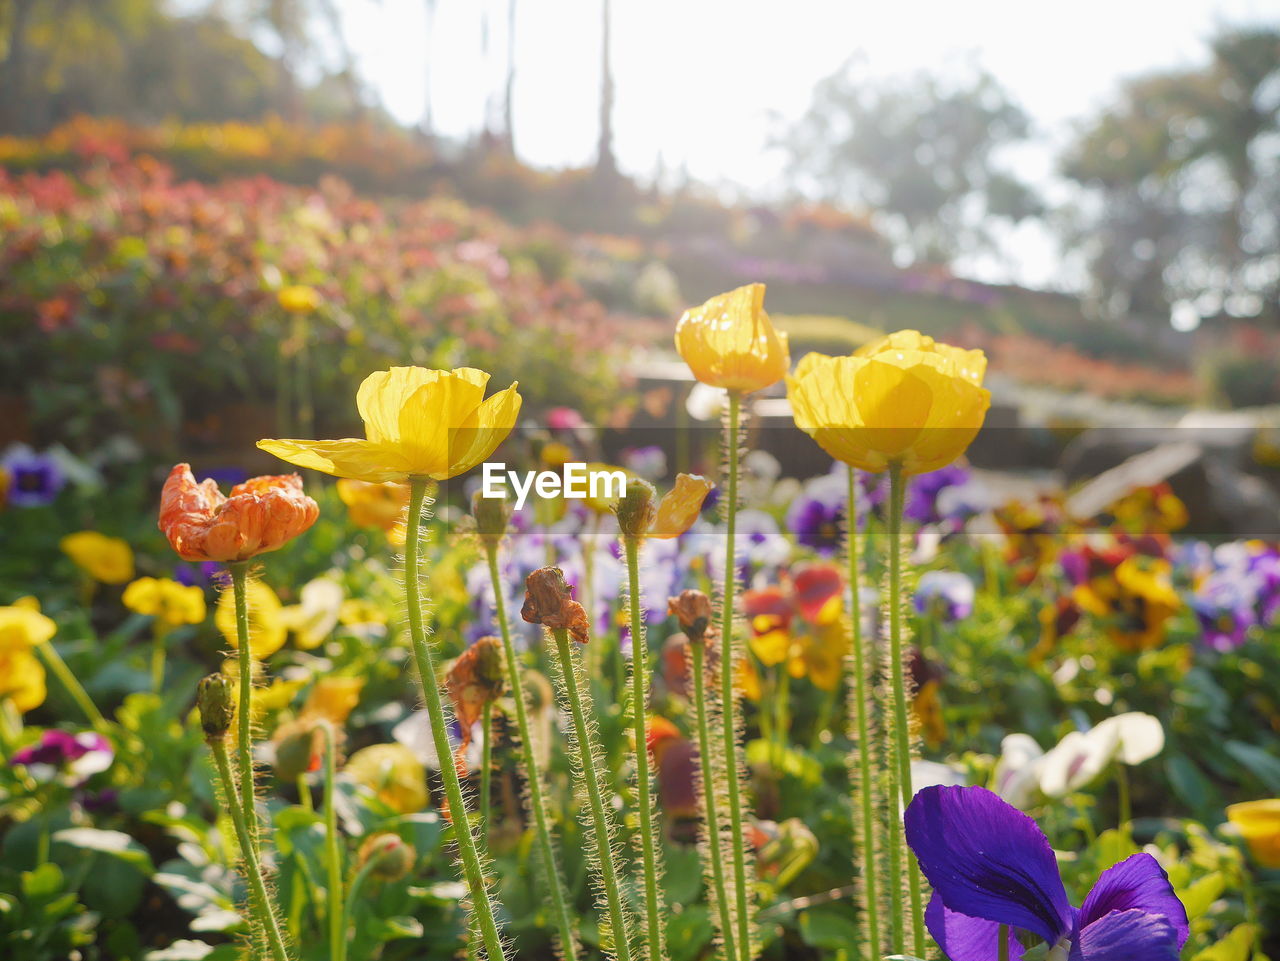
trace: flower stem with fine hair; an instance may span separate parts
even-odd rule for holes
[[[857,524],[857,481],[855,468],[847,467],[848,495],[846,515],[848,580],[850,589],[850,631],[853,666],[853,689],[858,779],[856,816],[859,820],[863,916],[865,945],[873,956],[882,946],[879,921],[878,875],[880,868],[877,858],[873,767],[876,753],[870,733],[869,717],[872,693],[870,689],[867,653],[864,648],[861,626],[861,597],[860,542]]]
[[[905,482],[901,464],[890,465],[890,506],[887,520],[889,547],[889,653],[892,700],[892,728],[897,782],[901,793],[901,806],[903,810],[912,801],[911,754],[910,731],[906,690],[902,631],[902,548]],[[914,954],[922,956],[925,949],[925,934],[920,870],[914,854],[906,850],[908,896],[910,901]],[[891,803],[890,810],[894,812],[893,835],[900,834],[898,804]]]
[[[588,799],[601,886],[606,900],[612,939],[612,952],[617,961],[631,961],[631,948],[628,927],[611,842],[612,831],[601,790],[601,774],[597,768],[598,749],[592,727],[588,723],[578,680],[578,667],[572,655],[567,629],[552,628],[551,633],[554,638],[560,665],[566,699],[570,708],[579,760],[581,782]]]
[[[727,788],[729,825],[733,867],[733,883],[737,923],[736,942],[742,961],[750,961],[750,928],[745,860],[745,836],[739,780],[737,729],[737,701],[734,689],[734,673],[738,658],[738,649],[733,629],[734,622],[736,579],[736,550],[735,537],[738,490],[739,455],[739,426],[742,395],[729,390],[726,432],[726,451],[728,459],[725,507],[726,527],[726,542],[720,622],[721,652],[720,675],[723,730],[723,758]],[[718,843],[711,850],[718,857]]]
[[[258,922],[267,942],[274,961],[287,961],[287,956],[273,906],[248,830],[248,821],[235,796],[235,781],[233,777],[225,741],[221,737],[209,741],[217,770],[222,783],[229,811],[241,849],[252,906],[258,917]]]
[[[437,678],[434,658],[426,634],[419,569],[422,516],[430,479],[414,475],[410,480],[410,501],[406,532],[404,565],[408,620],[414,655],[435,746],[457,841],[462,870],[471,895],[473,911],[488,961],[502,961],[504,955],[495,918],[495,910],[485,880],[475,837],[455,765],[448,762],[453,753],[448,741],[447,724]]]
[[[525,690],[506,612],[506,603],[499,569],[497,544],[486,542],[485,546],[495,605],[495,613],[502,639],[509,685],[513,700],[529,799],[529,806],[532,814],[553,916],[563,954],[570,961],[576,957],[576,938],[572,920],[567,906],[551,829],[551,817],[531,734]]]
[[[725,958],[729,961],[737,957],[734,928],[726,888],[718,825],[720,821],[717,798],[717,791],[713,768],[713,748],[707,711],[705,653],[705,641],[690,643],[699,757],[702,799],[704,807],[704,823],[706,834],[706,858],[709,864]]]
[[[327,880],[327,919],[330,944],[330,961],[344,961],[346,942],[346,924],[342,878],[342,859],[335,798],[336,772],[336,752],[335,733],[330,725],[323,723],[320,727],[325,741],[323,798]]]
[[[659,961],[666,956],[662,906],[659,888],[659,866],[656,829],[656,807],[651,780],[646,731],[648,692],[647,634],[641,602],[640,583],[640,538],[623,535],[623,541],[628,573],[629,622],[632,646],[632,701],[645,906],[647,950],[650,961]]]
[[[252,712],[253,666],[247,602],[247,561],[228,564],[232,579],[238,648],[239,692],[237,726],[237,762],[239,777],[240,804],[248,833],[248,839],[256,860],[259,848],[254,766],[252,751]]]

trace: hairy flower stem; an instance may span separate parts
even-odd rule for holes
[[[730,905],[727,898],[718,827],[720,821],[712,762],[712,744],[708,719],[705,683],[705,642],[690,643],[691,651],[701,784],[706,836],[705,857],[709,864],[726,961],[732,961],[737,955]]]
[[[50,669],[54,673],[98,733],[105,733],[108,729],[108,723],[75,675],[58,652],[51,641],[36,646],[36,648]]]
[[[602,794],[600,776],[596,764],[597,749],[593,729],[588,725],[567,630],[551,629],[560,663],[565,692],[573,722],[582,778],[589,802],[594,829],[593,833],[602,886],[605,892],[611,928],[613,953],[617,961],[631,961],[631,946],[614,857],[610,842],[611,830]]]
[[[283,941],[273,905],[263,877],[256,852],[252,848],[246,817],[235,797],[235,781],[233,777],[225,741],[219,737],[209,741],[230,814],[241,850],[249,889],[252,909],[256,915],[257,925],[263,933],[274,961],[287,961],[288,957]]]
[[[889,561],[889,621],[893,736],[898,783],[901,794],[901,809],[905,810],[912,800],[911,750],[902,635],[903,592],[902,587],[902,547],[905,482],[900,463],[890,466],[890,507],[888,517]],[[906,849],[907,881],[911,910],[913,949],[916,956],[923,956],[925,949],[925,932],[923,912],[921,875],[914,854]],[[894,823],[891,827],[893,835],[901,832],[898,804],[893,804]]]
[[[725,507],[726,527],[726,544],[720,627],[722,643],[720,674],[723,721],[723,755],[727,786],[729,822],[737,928],[736,940],[742,961],[751,961],[745,854],[745,834],[743,823],[736,733],[738,707],[734,689],[734,675],[738,660],[738,649],[733,629],[736,576],[736,554],[735,533],[738,502],[739,434],[741,395],[731,390],[728,395],[728,416],[726,438],[728,463]],[[719,856],[719,844],[712,846],[714,856]]]
[[[503,642],[508,681],[514,705],[531,811],[561,950],[567,959],[575,959],[577,950],[575,931],[567,906],[551,829],[552,819],[530,730],[526,692],[522,683],[519,661],[513,643],[499,567],[497,544],[486,543],[488,566],[495,602],[495,615]]]
[[[663,916],[658,881],[659,867],[656,846],[656,805],[652,788],[646,730],[648,694],[647,632],[641,603],[640,582],[640,556],[641,540],[624,535],[623,541],[628,571],[629,612],[632,649],[632,700],[641,842],[644,880],[646,929],[645,934],[649,961],[658,961],[666,957]]]
[[[882,946],[879,918],[879,868],[875,840],[875,805],[873,791],[873,770],[875,752],[870,735],[869,713],[871,693],[868,689],[868,674],[867,653],[864,649],[861,625],[861,579],[859,539],[857,524],[857,483],[855,467],[849,466],[847,470],[848,489],[847,518],[847,557],[850,600],[851,644],[853,659],[855,718],[858,767],[858,793],[861,841],[860,847],[863,894],[862,904],[865,944],[870,955],[875,956]]]
[[[502,961],[504,955],[495,918],[495,911],[487,889],[473,831],[455,765],[448,761],[454,755],[446,735],[448,730],[432,652],[426,636],[419,568],[422,515],[430,479],[414,475],[410,480],[410,500],[406,533],[404,566],[408,621],[416,664],[447,798],[464,877],[470,892],[473,912],[488,961]]]
[[[325,741],[324,779],[323,792],[327,880],[327,918],[330,943],[330,961],[344,961],[346,947],[341,848],[337,825],[337,814],[335,800],[336,768],[336,748],[334,732],[328,725],[322,725]]]
[[[492,751],[492,701],[486,701],[482,708],[482,752],[480,776],[479,807],[478,811],[482,835],[487,838],[491,819],[490,787],[491,783]]]
[[[242,561],[229,564],[233,587],[238,649],[239,691],[237,729],[237,762],[239,777],[240,804],[248,832],[248,836],[254,859],[259,855],[258,820],[256,810],[255,776],[252,749],[252,709],[253,667],[246,588],[248,564]]]

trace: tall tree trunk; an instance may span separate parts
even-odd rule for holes
[[[614,85],[611,67],[611,0],[602,0],[602,78],[600,112],[600,129],[596,170],[597,176],[603,180],[612,180],[617,176],[617,166],[613,151],[612,115],[614,100]]]

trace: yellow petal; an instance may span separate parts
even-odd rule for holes
[[[714,486],[711,481],[699,475],[682,473],[677,476],[675,485],[659,502],[656,516],[649,532],[649,536],[661,539],[674,538],[687,531],[697,518],[706,497]]]
[[[744,392],[760,390],[782,379],[786,374],[790,361],[787,337],[774,328],[763,308],[765,289],[764,284],[750,284],[712,298],[699,307],[685,312],[676,327],[675,346],[698,380],[715,387]]]
[[[510,387],[491,396],[478,407],[472,427],[457,432],[451,441],[452,451],[448,477],[457,476],[486,460],[509,434],[516,424],[522,404],[522,398],[517,389],[519,382],[514,382]]]
[[[413,472],[405,458],[397,448],[360,439],[327,440],[263,439],[256,444],[259,448],[297,466],[318,470],[328,474],[379,483],[390,481],[403,481]]]
[[[249,580],[246,585],[246,595],[249,618],[250,651],[256,659],[262,660],[277,652],[285,643],[287,632],[282,605],[274,591],[260,580]],[[238,648],[238,635],[234,597],[232,589],[223,590],[215,611],[214,623],[232,648]]]
[[[365,426],[367,439],[373,442],[395,444],[400,438],[400,413],[411,396],[424,385],[435,382],[442,371],[418,367],[393,367],[384,371],[376,371],[365,378],[357,392],[357,407]]]

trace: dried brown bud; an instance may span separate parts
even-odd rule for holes
[[[484,497],[481,492],[477,492],[472,499],[472,514],[475,520],[477,534],[486,545],[496,545],[506,533],[511,514],[511,509],[506,497]]]
[[[199,682],[196,703],[200,713],[202,729],[207,740],[211,741],[225,737],[231,726],[234,714],[234,703],[231,681],[224,675],[216,673],[204,678]]]
[[[703,643],[713,614],[710,598],[704,592],[697,590],[685,590],[677,597],[668,599],[668,613],[675,615],[682,630],[692,643]]]
[[[568,630],[575,641],[585,644],[589,641],[589,621],[582,605],[572,599],[572,593],[560,568],[546,567],[534,571],[526,578],[526,596],[520,614],[526,622],[537,623],[556,630]]]
[[[413,868],[417,855],[414,848],[397,835],[390,833],[378,833],[367,838],[360,846],[357,857],[358,868],[369,866],[371,877],[389,881],[399,880],[407,876]]]
[[[620,530],[625,538],[637,541],[647,536],[653,524],[657,514],[656,492],[653,486],[643,479],[632,477],[628,481],[625,493],[619,501],[615,509]]]
[[[496,701],[505,692],[504,654],[501,640],[494,637],[483,637],[467,648],[453,663],[446,676],[445,686],[454,706],[455,712],[462,729],[462,737],[464,745],[470,742],[471,729],[475,722],[480,719],[484,705]]]

